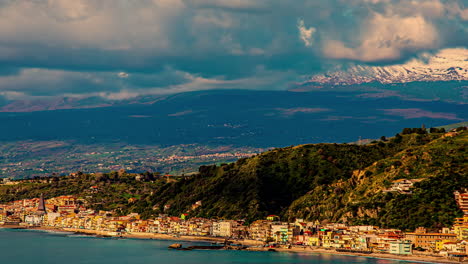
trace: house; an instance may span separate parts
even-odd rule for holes
[[[446,133],[442,136],[442,138],[449,137],[454,137],[458,135],[459,133],[455,131],[451,131]]]
[[[416,248],[422,248],[428,250],[435,250],[436,248],[436,243],[437,241],[446,240],[452,242],[458,241],[457,240],[457,235],[455,234],[443,233],[427,233],[426,229],[424,228],[419,228],[413,233],[406,233],[405,238],[413,243]]]
[[[279,216],[275,215],[268,215],[267,218],[267,220],[272,221],[278,221],[280,220]]]
[[[7,183],[11,182],[10,178],[4,178],[2,179],[1,179],[0,183],[7,184]]]
[[[271,223],[273,222],[266,220],[257,220],[252,223],[249,228],[249,235],[251,239],[261,241],[267,241],[267,239],[271,238]]]
[[[396,241],[391,241],[390,244],[389,252],[390,254],[405,255],[411,255],[412,253],[412,242],[407,240],[406,241],[398,240]]]
[[[455,193],[454,191],[455,200],[456,200],[459,207],[464,213],[466,215],[468,215],[468,192],[462,192],[456,191]]]
[[[384,191],[389,192],[398,192],[404,194],[410,194],[412,193],[411,188],[413,187],[414,183],[421,181],[425,179],[399,179],[392,182],[392,186],[388,189]]]
[[[200,200],[198,201],[192,205],[191,210],[195,210],[200,207],[202,206],[202,201]]]
[[[289,232],[289,224],[287,223],[282,223],[276,222],[278,223],[273,223],[271,226],[271,233],[273,238],[276,242],[287,243],[293,237],[290,237]]]
[[[33,226],[37,226],[42,224],[43,222],[44,217],[41,215],[36,214],[32,214],[30,215],[26,215],[24,221],[26,223]]]
[[[232,230],[233,222],[235,221],[220,221],[216,222],[216,221],[212,223],[212,236],[219,237],[231,237],[232,235]]]
[[[468,215],[464,215],[464,217],[460,218],[456,218],[455,220],[454,227],[453,225],[454,232],[459,240],[467,240],[468,242]]]

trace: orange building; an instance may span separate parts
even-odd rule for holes
[[[455,234],[443,233],[427,233],[425,229],[423,228],[419,228],[413,233],[406,233],[406,234],[405,238],[413,243],[415,247],[420,247],[426,249],[435,249],[436,247],[436,242],[444,240],[448,241],[453,242],[457,241],[457,235]]]
[[[457,191],[455,193],[454,191],[455,198],[459,207],[464,213],[466,215],[468,215],[468,193],[461,193]]]

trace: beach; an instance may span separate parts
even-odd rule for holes
[[[284,248],[280,247],[274,248],[275,251],[285,253],[316,254],[326,254],[348,256],[356,256],[372,258],[395,260],[400,260],[425,263],[460,263],[460,262],[448,260],[442,257],[438,257],[422,255],[398,255],[382,253],[376,253],[368,254],[349,252],[339,252],[333,249],[315,248],[300,246],[294,246],[290,248]],[[201,236],[175,236],[167,234],[151,233],[142,233],[138,232],[128,233],[124,232],[120,237],[124,238],[145,239],[196,242],[217,242],[221,243],[225,241],[225,238]],[[67,232],[97,236],[106,236],[113,237],[112,232],[71,228],[59,228],[43,226],[41,227],[29,227],[14,225],[2,225],[0,228],[17,229],[25,229],[56,232]],[[245,250],[254,251],[267,251],[271,248],[261,247],[264,242],[252,240],[229,240],[245,246],[250,246]]]
[[[438,257],[417,255],[409,255],[407,256],[403,255],[399,255],[380,253],[364,254],[360,253],[340,252],[333,250],[329,250],[321,248],[314,249],[310,248],[298,248],[296,247],[291,249],[281,248],[274,249],[280,252],[303,253],[328,254],[350,256],[357,256],[373,258],[395,260],[400,260],[417,262],[426,263],[459,263],[461,262],[453,261],[449,260],[442,257]]]

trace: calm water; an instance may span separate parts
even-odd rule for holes
[[[356,263],[383,264],[410,263],[395,261],[358,257],[336,256],[325,254],[300,254],[268,252],[222,251],[180,251],[168,250],[167,246],[174,242],[168,241],[125,239],[117,239],[99,238],[78,236],[64,233],[50,233],[38,231],[0,229],[0,263],[29,264],[63,263],[70,264],[117,264],[124,263],[139,264],[172,263],[176,264],[233,263],[292,263],[296,264],[309,263]],[[191,244],[187,242],[183,242],[184,247]]]

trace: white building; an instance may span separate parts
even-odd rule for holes
[[[405,255],[411,255],[412,253],[412,242],[410,241],[392,241],[388,243],[390,244],[389,251],[390,254]]]
[[[232,221],[222,221],[218,222],[213,222],[212,227],[212,236],[221,237],[231,237],[232,235]]]
[[[53,225],[54,221],[55,223],[56,218],[60,217],[60,213],[53,212],[49,212],[48,214],[47,212],[47,218],[46,218],[48,226],[49,225]]]
[[[44,222],[43,221],[44,217],[41,215],[36,214],[33,214],[25,216],[25,223],[35,226],[40,225]]]

